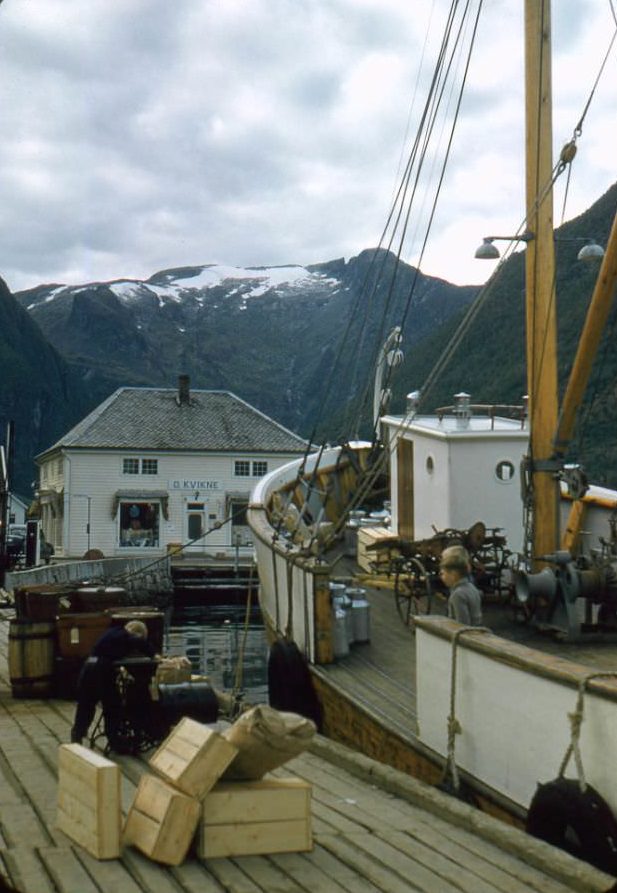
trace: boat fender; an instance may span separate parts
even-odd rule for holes
[[[578,780],[562,778],[543,784],[539,784],[529,808],[526,825],[528,833],[572,854],[576,857],[610,874],[617,875],[617,822],[608,805],[595,789],[588,784],[583,792]]]
[[[293,712],[312,720],[320,731],[322,726],[322,716],[321,707],[317,698],[306,660],[295,643],[284,640],[276,640],[271,647],[268,660],[268,689],[270,706],[281,711]]]

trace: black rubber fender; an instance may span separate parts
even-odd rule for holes
[[[322,711],[313,684],[307,662],[295,643],[287,640],[276,640],[271,647],[268,660],[268,689],[270,706],[278,710],[296,713],[312,720],[320,731],[322,726]]]
[[[215,691],[209,684],[204,682],[186,683],[171,684],[161,683],[158,687],[159,698],[158,704],[162,712],[171,723],[175,723],[185,716],[203,723],[215,723],[218,718],[219,706]]]
[[[617,822],[608,804],[593,787],[589,786],[582,793],[578,780],[559,778],[545,784],[539,784],[528,811],[526,829],[528,833],[572,854],[606,872],[617,876]]]

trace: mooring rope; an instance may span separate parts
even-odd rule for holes
[[[580,749],[580,733],[584,717],[584,697],[587,684],[592,680],[600,678],[608,678],[617,677],[617,672],[604,671],[606,672],[592,672],[579,681],[577,699],[574,711],[568,714],[568,719],[570,723],[571,739],[559,769],[558,778],[563,777],[570,759],[573,755],[576,767],[581,793],[584,793],[587,787]]]
[[[460,781],[455,756],[456,735],[462,733],[462,727],[456,716],[456,701],[457,663],[457,651],[460,638],[467,633],[488,633],[492,631],[486,627],[470,626],[464,626],[456,631],[453,636],[452,643],[451,677],[450,696],[450,712],[447,719],[447,757],[442,780],[442,784],[447,781],[449,775],[451,776],[453,788],[458,793],[460,786]]]
[[[234,684],[232,693],[233,703],[233,712],[235,716],[238,711],[239,705],[242,699],[242,692],[244,661],[249,627],[250,623],[252,602],[253,575],[255,564],[251,563],[249,575],[247,598],[243,631],[243,635],[238,654]]]

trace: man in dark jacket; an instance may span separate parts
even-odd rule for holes
[[[133,656],[155,657],[155,650],[147,638],[148,632],[145,624],[138,620],[131,620],[124,627],[112,626],[99,638],[81,670],[77,686],[77,704],[74,722],[71,732],[71,742],[80,743],[87,734],[95,713],[97,703],[101,702],[103,710],[106,734],[109,744],[113,749],[114,740],[121,703],[116,681],[114,662]]]

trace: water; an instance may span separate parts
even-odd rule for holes
[[[240,654],[244,646],[241,686],[248,703],[268,703],[267,676],[268,646],[258,607],[251,612],[245,638],[245,606],[224,606],[184,606],[174,608],[165,635],[164,654],[173,656],[186,655],[191,662],[193,673],[207,675],[214,688],[231,693],[236,683],[236,676]]]

